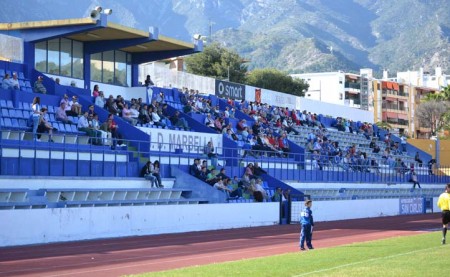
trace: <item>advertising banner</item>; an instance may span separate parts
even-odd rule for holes
[[[245,98],[245,89],[246,91],[245,85],[218,80],[216,80],[215,89],[215,95],[222,98],[230,98],[236,100],[244,100]]]
[[[418,197],[414,198],[407,198],[399,199],[399,203],[400,215],[419,214],[425,213],[425,206],[424,202],[425,202],[424,198],[421,198]]]
[[[218,154],[222,154],[222,149],[223,143],[221,134],[214,134],[194,132],[173,130],[142,127],[136,127],[146,133],[150,136],[150,151],[171,152],[188,153],[203,154],[204,146],[210,141],[212,141],[217,153]]]

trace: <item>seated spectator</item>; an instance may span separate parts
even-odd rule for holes
[[[92,115],[95,113],[94,109],[95,111],[95,106],[93,105],[89,105],[88,110],[88,115]]]
[[[43,80],[43,76],[39,76],[35,83],[34,84],[34,90],[36,93],[40,93],[45,94],[47,93],[47,90],[43,84],[42,85]]]
[[[158,113],[157,108],[149,108],[149,112],[151,109],[150,117],[151,115],[151,123],[153,123],[153,125],[160,126],[165,129],[166,125],[162,120],[159,114]]]
[[[122,119],[126,121],[132,125],[135,126],[137,123],[137,119],[133,118],[130,109],[128,108],[128,104],[125,103],[125,104],[122,111]]]
[[[151,81],[151,76],[149,75],[147,75],[145,81],[144,80],[144,85],[147,87],[154,86],[154,84],[152,80]]]
[[[257,162],[255,162],[252,169],[253,173],[254,176],[259,177],[264,174],[267,174],[267,172],[261,168]]]
[[[212,169],[207,175],[206,182],[207,183],[211,185],[212,186],[217,182],[220,178],[219,179],[216,175],[218,174],[216,169]]]
[[[222,168],[217,176],[218,177],[224,180],[226,179],[230,179],[229,178],[226,174],[226,169],[224,168]]]
[[[257,185],[255,179],[251,179],[250,182],[249,189],[248,187],[248,192],[250,192],[253,196],[256,202],[263,202],[264,200],[264,196],[262,192]],[[261,188],[263,191],[262,187]]]
[[[105,108],[106,106],[106,102],[103,91],[99,91],[99,95],[96,97],[95,98],[95,105],[100,106],[98,107]]]
[[[91,143],[93,144],[97,144],[101,135],[101,134],[93,129],[92,125],[89,124],[88,112],[87,111],[79,118],[78,123],[78,125],[77,126],[79,131],[84,132],[91,138]]]
[[[93,92],[92,91],[92,96],[95,98],[99,96],[100,94],[99,90],[99,86],[98,85],[94,85]]]
[[[200,159],[196,159],[198,158],[194,159],[194,162],[191,166],[190,164],[189,170],[189,174],[193,176],[198,177],[200,173],[199,164],[200,166]]]
[[[107,121],[102,124],[100,128],[100,130],[102,130],[111,133],[112,140],[112,144],[111,148],[115,150],[116,145],[121,146],[127,146],[122,142],[122,137],[118,131],[118,127],[117,123],[112,119],[114,119],[114,115],[109,113]]]
[[[119,113],[120,111],[114,98],[111,94],[106,102],[106,107],[109,112],[110,113],[114,115],[119,115]]]
[[[242,191],[240,187],[239,188],[238,183],[237,181],[233,181],[229,178],[226,178],[223,182],[225,187],[226,186],[229,190],[229,197],[237,198],[242,197]],[[235,178],[237,178],[236,176]]]
[[[210,113],[208,113],[205,118],[204,123],[206,126],[212,129],[217,130],[215,126],[215,122]]]
[[[38,132],[37,138],[40,139],[42,133],[47,132],[49,133],[49,142],[53,142],[52,137],[53,130],[53,126],[48,122],[46,118],[47,112],[47,108],[41,108],[41,115],[39,120],[39,124],[37,130],[37,134]]]
[[[238,123],[236,127],[238,134],[242,133],[245,129],[246,128],[248,127],[246,123],[246,120],[245,119],[241,119]]]
[[[272,199],[273,202],[286,201],[286,198],[284,197],[282,189],[279,187],[277,187],[271,199]]]
[[[11,81],[10,77],[8,73],[6,73],[2,81],[2,88],[6,90],[8,89],[12,89],[13,87],[13,85]]]
[[[112,138],[111,137],[111,133],[108,132],[100,129],[101,125],[98,116],[98,114],[94,113],[92,116],[92,123],[91,123],[93,128],[96,132],[100,132],[101,142],[98,144],[102,144],[105,145],[108,143],[108,139]]]
[[[72,124],[72,121],[70,121],[66,113],[65,108],[66,103],[65,102],[61,102],[59,107],[56,110],[56,120],[61,121],[65,123]]]
[[[155,160],[153,164],[153,168],[152,173],[155,178],[156,178],[156,184],[158,188],[163,188],[164,186],[162,184],[160,172],[160,164],[158,160]]]
[[[12,88],[16,90],[20,90],[20,86],[17,74],[16,72],[13,72],[11,81],[12,85]]]
[[[166,103],[165,102],[165,97],[164,92],[160,91],[160,92],[156,98],[156,102],[162,104]]]
[[[133,104],[133,106],[132,104],[130,108],[131,116],[131,117],[137,121],[138,123],[139,119],[139,111],[138,111],[139,109],[138,104]]]
[[[221,179],[217,179],[217,180],[213,185],[213,187],[219,190],[225,191],[229,193],[232,191],[225,185],[224,184],[223,180]]]
[[[151,162],[152,161],[147,161],[147,162],[141,170],[140,173],[140,177],[144,177],[146,179],[150,181],[151,185],[151,187],[153,187],[156,180],[156,177],[151,173],[152,171],[153,166]]]
[[[182,128],[186,131],[190,130],[189,129],[189,125],[186,119],[182,117],[180,117],[180,112],[178,111],[177,110],[171,118],[170,116],[171,125],[177,127]]]
[[[78,103],[78,99],[76,95],[72,96],[72,100],[69,101],[69,105],[70,109],[75,116],[78,116],[82,114],[82,105]]]

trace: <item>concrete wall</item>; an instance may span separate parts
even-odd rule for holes
[[[244,203],[240,204],[179,205],[173,205],[121,207],[73,208],[66,208],[23,210],[0,210],[0,219],[2,223],[0,230],[0,247],[22,245],[94,239],[132,236],[153,235],[159,234],[247,227],[264,226],[277,224],[279,219],[278,203]]]
[[[133,236],[154,235],[168,233],[175,233],[273,225],[278,223],[279,210],[278,203],[238,203],[234,204],[176,205],[121,207],[76,208],[66,208],[23,210],[0,210],[0,219],[2,223],[0,230],[0,247],[93,239]],[[399,199],[375,199],[373,200],[330,201],[315,201],[313,208],[315,222],[386,216],[392,216],[400,214]],[[433,198],[434,211],[438,211],[436,204],[437,198]],[[297,213],[304,203],[297,202]],[[293,210],[294,218],[297,217]]]

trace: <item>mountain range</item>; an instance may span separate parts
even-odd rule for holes
[[[110,21],[128,26],[146,30],[149,26],[157,26],[162,34],[190,42],[193,34],[201,34],[208,37],[207,42],[216,41],[236,51],[249,62],[249,69],[270,67],[293,73],[332,71],[330,70],[357,71],[361,68],[369,67],[375,70],[387,69],[391,72],[413,70],[423,67],[425,71],[430,71],[437,66],[441,66],[445,72],[449,73],[450,65],[450,16],[448,12],[449,0],[253,0],[114,0],[86,0],[68,1],[46,0],[25,0],[21,1],[3,0],[0,15],[0,22],[14,22],[85,17],[89,15],[91,9],[97,5],[113,9]]]

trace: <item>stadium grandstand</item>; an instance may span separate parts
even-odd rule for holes
[[[0,77],[15,76],[18,85],[0,88],[0,157],[0,213],[3,223],[0,246],[6,246],[114,237],[284,224],[297,221],[299,204],[306,198],[317,200],[322,210],[333,210],[334,205],[344,205],[353,209],[366,208],[350,218],[419,213],[435,209],[436,198],[442,190],[442,183],[449,182],[448,172],[428,153],[410,144],[402,145],[400,139],[350,110],[346,118],[323,114],[312,105],[307,109],[255,102],[251,93],[240,93],[224,98],[219,86],[246,86],[213,79],[215,90],[198,92],[193,88],[173,87],[168,84],[154,84],[150,77],[144,81],[140,65],[153,61],[194,54],[203,50],[202,40],[188,43],[160,35],[157,27],[144,31],[110,23],[105,13],[91,18],[0,24],[0,42],[1,46]],[[341,214],[329,214],[321,219],[319,210],[318,220],[337,220]],[[420,183],[421,188],[411,189],[413,179]],[[37,129],[33,118],[37,113],[39,120]],[[148,161],[153,162],[146,172]],[[377,205],[366,205],[370,200]]]

